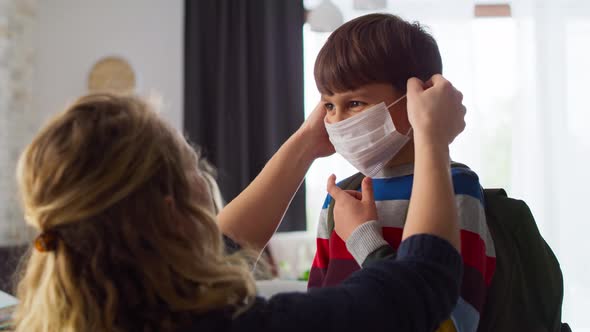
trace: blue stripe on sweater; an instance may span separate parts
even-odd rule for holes
[[[393,200],[408,200],[410,199],[413,182],[413,175],[378,179],[373,179],[374,194],[376,201]],[[454,186],[455,195],[468,195],[478,199],[483,203],[483,195],[478,176],[473,172],[467,169],[457,168],[453,168],[451,173]],[[328,208],[332,198],[328,194],[322,208],[324,209]]]

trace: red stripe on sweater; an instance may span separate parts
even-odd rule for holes
[[[475,269],[482,275],[488,287],[495,270],[495,257],[486,257],[485,243],[479,234],[464,230],[460,230],[461,240],[461,252],[465,265]],[[403,230],[402,228],[384,227],[382,233],[385,240],[396,250],[398,249],[401,242]]]
[[[479,234],[464,230],[461,230],[460,234],[461,236],[461,253],[465,265],[474,268],[482,274],[487,286],[489,286],[495,270],[495,257],[490,257],[486,256],[486,252],[485,243]]]
[[[383,227],[382,229],[382,233],[383,237],[389,244],[392,247],[397,251],[401,243],[403,228],[387,227]]]
[[[354,260],[354,257],[350,253],[346,247],[345,242],[333,231],[331,234],[329,242],[329,255],[330,259],[347,259]]]
[[[461,252],[465,265],[476,269],[482,276],[488,286],[490,285],[495,269],[495,258],[485,256],[485,243],[478,234],[465,230],[461,230]],[[330,259],[354,259],[348,250],[344,241],[333,231],[329,240],[317,238],[317,246],[318,250],[313,262],[313,267],[326,268]],[[396,251],[401,242],[403,229],[391,227],[384,227],[382,230],[383,237]]]
[[[329,249],[329,240],[325,239],[317,238],[316,241],[317,250],[313,261],[312,266],[317,268],[324,269],[328,267],[329,257],[330,252]]]

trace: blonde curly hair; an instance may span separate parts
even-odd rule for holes
[[[20,301],[15,314],[16,330],[20,332],[89,331],[171,331],[189,323],[193,315],[217,309],[243,310],[255,294],[255,286],[247,265],[241,257],[225,255],[222,237],[216,223],[197,155],[178,132],[161,120],[151,105],[139,97],[108,94],[93,94],[81,98],[43,128],[21,156],[17,173],[26,221],[43,234],[52,233],[56,240],[53,250],[46,252],[31,250],[23,265],[17,292]]]

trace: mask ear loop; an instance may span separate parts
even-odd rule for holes
[[[405,135],[406,136],[412,138],[413,136],[413,129],[411,126],[408,131]]]
[[[404,94],[404,95],[393,102],[389,105],[388,104],[387,109],[391,108],[393,106],[399,102],[400,101],[407,97],[407,94]],[[406,134],[404,135],[410,137],[411,137],[413,132],[413,128],[411,126],[410,128]]]
[[[252,265],[250,273],[251,273],[253,276],[255,272],[256,272],[258,264],[263,255],[266,248],[266,245],[265,245],[260,252],[257,257],[253,265]]]
[[[393,102],[389,105],[388,104],[387,109],[391,108],[393,106],[405,98],[406,98],[407,95],[405,94]]]

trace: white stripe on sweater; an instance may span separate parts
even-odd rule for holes
[[[468,231],[478,234],[484,242],[486,250],[486,256],[491,257],[495,257],[495,249],[493,241],[487,227],[485,213],[483,206],[478,199],[468,195],[456,195],[455,200],[457,204],[460,224],[460,229]],[[409,204],[409,200],[387,200],[376,202],[379,224],[383,227],[403,228],[405,222]],[[328,213],[328,208],[321,210],[318,226],[317,238],[322,239],[329,239],[331,231],[328,227],[327,217]]]

